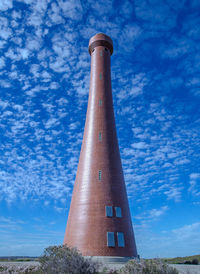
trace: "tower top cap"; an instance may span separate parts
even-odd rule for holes
[[[90,56],[94,48],[99,46],[103,46],[109,49],[111,56],[113,52],[113,43],[111,38],[105,34],[101,33],[98,33],[92,37],[91,38],[89,42],[89,50]]]

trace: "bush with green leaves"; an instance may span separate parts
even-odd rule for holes
[[[119,273],[124,274],[178,274],[179,272],[174,268],[169,266],[165,263],[160,260],[153,259],[155,260],[130,260],[124,267],[120,269]]]
[[[65,245],[61,245],[59,246],[51,246],[45,249],[44,252],[43,257],[42,255],[39,259],[40,264],[41,262],[41,270],[46,274],[63,274],[67,273],[74,274],[94,274],[98,273],[98,268],[99,266],[97,262],[95,262],[90,258],[85,258],[80,254],[76,248],[70,248]]]

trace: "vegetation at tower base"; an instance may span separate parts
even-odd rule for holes
[[[10,269],[0,268],[0,273],[10,273],[43,274],[144,274],[178,274],[177,270],[170,267],[161,261],[159,260],[133,260],[129,261],[126,265],[119,270],[116,270],[107,268],[101,269],[104,267],[90,258],[85,258],[78,252],[76,248],[70,248],[64,244],[59,246],[51,246],[45,249],[43,255],[39,258],[40,266],[34,267],[25,268],[24,271],[22,268],[18,269]],[[112,267],[115,268],[115,266]]]
[[[178,274],[179,272],[174,268],[169,266],[165,263],[160,260],[156,259],[152,259],[154,260],[139,260],[141,261],[135,260],[130,260],[124,267],[120,269],[119,273],[122,274]]]
[[[45,249],[44,254],[44,255],[40,257],[39,261],[41,264],[41,269],[43,273],[54,274],[68,273],[75,274],[93,274],[98,273],[98,267],[99,267],[98,263],[89,258],[85,258],[80,254],[76,248],[69,248],[69,247],[65,245],[61,245],[59,246],[51,246]]]
[[[32,274],[80,274],[86,273],[87,274],[93,273],[100,274],[178,274],[179,272],[174,268],[166,264],[163,259],[151,259],[131,260],[121,268],[115,269],[115,265],[113,265],[113,269],[107,268],[97,263],[90,259],[84,257],[74,248],[70,248],[64,244],[59,246],[51,246],[45,249],[43,255],[39,259],[40,265],[27,265],[29,264],[16,265],[12,264],[8,266],[0,264],[0,274],[13,274],[17,273]],[[194,271],[190,271],[189,268],[187,273],[194,273]],[[195,261],[193,263],[198,262],[194,258]],[[192,258],[195,256],[189,256]],[[188,257],[182,257],[185,258],[190,258]]]
[[[91,259],[87,259],[82,256],[75,248],[70,248],[64,245],[65,246],[51,246],[45,249],[44,254],[40,259],[42,272],[39,273],[55,274],[59,273],[60,274],[88,274],[92,273],[103,274],[178,274],[179,272],[175,269],[169,266],[165,263],[160,260],[155,259],[153,260],[131,260],[123,267],[119,270],[113,270],[104,268],[104,270],[99,270],[100,265]]]

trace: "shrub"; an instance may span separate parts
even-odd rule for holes
[[[191,261],[188,260],[183,263],[185,264],[191,264]]]
[[[169,266],[165,263],[159,260],[139,260],[141,261],[135,260],[130,260],[120,271],[120,273],[125,274],[178,274],[178,271],[174,268]]]
[[[85,258],[74,248],[70,248],[65,245],[60,245],[62,246],[51,246],[45,249],[44,254],[44,255],[39,258],[39,262],[41,263],[41,270],[46,274],[63,274],[67,273],[74,274],[92,274],[97,273],[98,268],[98,264],[90,259]]]
[[[193,259],[192,262],[192,264],[198,265],[199,263],[198,259]]]
[[[0,273],[5,274],[14,274],[18,273],[23,274],[44,274],[40,271],[39,270],[39,266],[29,265],[23,264],[17,265],[19,264],[9,264],[7,265],[3,265],[5,266],[0,265]]]
[[[103,269],[101,272],[97,272],[100,274],[119,274],[119,271],[115,269],[111,269],[106,267],[104,268]]]

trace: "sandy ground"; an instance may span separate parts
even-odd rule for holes
[[[200,265],[186,265],[182,264],[184,265],[176,264],[169,264],[171,267],[176,268],[179,272],[181,274],[200,274]],[[121,264],[112,264],[112,265],[110,264],[109,266],[107,265],[108,268],[113,269],[119,270],[119,269],[125,265]]]
[[[171,264],[169,265],[177,269],[178,270],[180,274],[200,274],[200,265],[192,265],[176,264]]]
[[[18,265],[33,266],[39,266],[39,262],[34,261],[22,262],[1,262],[0,260],[0,265],[5,266],[3,265],[8,266]]]

